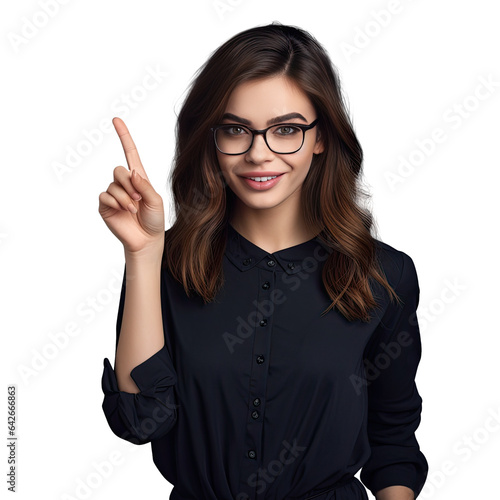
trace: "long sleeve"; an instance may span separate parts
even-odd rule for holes
[[[418,281],[413,263],[409,256],[379,240],[376,246],[383,271],[402,302],[390,302],[385,289],[376,281],[369,283],[375,296],[381,300],[378,316],[370,321],[349,321],[336,309],[324,314],[331,303],[322,278],[331,247],[318,236],[306,242],[270,253],[243,237],[229,223],[222,268],[224,283],[214,300],[207,303],[198,296],[189,296],[180,282],[169,271],[162,273],[162,314],[166,348],[130,371],[140,388],[138,395],[117,391],[113,372],[106,359],[103,386],[106,395],[103,407],[113,431],[122,438],[141,443],[151,439],[152,460],[165,479],[174,486],[171,496],[177,500],[257,498],[264,500],[289,499],[366,499],[369,488],[374,495],[389,486],[403,485],[421,496],[429,468],[414,436],[420,421],[421,400],[414,383],[421,347],[415,315],[419,297]],[[170,417],[151,433],[149,426],[155,408],[171,408]],[[117,335],[121,325],[123,293],[117,323]]]
[[[130,374],[140,391],[139,393],[129,393],[119,390],[115,372],[107,358],[104,359],[104,367],[101,384],[104,395],[102,407],[111,430],[119,437],[135,444],[144,444],[163,436],[171,430],[177,419],[177,407],[174,392],[174,386],[178,379],[168,349],[168,342],[162,348],[146,360],[132,369]],[[125,266],[120,298],[116,328],[116,347],[119,338],[124,308],[126,285],[126,268]],[[162,308],[164,313],[163,301],[165,297],[165,293],[162,278]],[[165,316],[163,322],[165,326]]]
[[[421,420],[422,400],[417,390],[415,379],[417,369],[421,356],[421,341],[416,313],[420,293],[417,274],[412,258],[400,251],[402,257],[400,281],[394,289],[404,303],[391,302],[381,321],[365,349],[365,364],[368,398],[368,436],[372,454],[362,469],[360,477],[365,486],[375,495],[377,491],[389,486],[401,485],[412,488],[416,499],[422,489],[428,474],[428,463],[419,446],[415,434]]]

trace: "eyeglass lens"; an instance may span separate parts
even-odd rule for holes
[[[237,154],[242,153],[248,150],[252,141],[252,132],[243,126],[227,125],[217,129],[215,137],[218,148],[224,153],[231,154]],[[289,153],[294,152],[300,148],[303,142],[304,137],[304,133],[301,128],[290,125],[278,125],[269,129],[266,134],[266,138],[269,146],[275,153]]]

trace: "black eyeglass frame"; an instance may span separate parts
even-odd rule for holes
[[[305,140],[305,132],[315,127],[319,120],[319,117],[308,125],[293,123],[283,123],[271,125],[265,129],[259,130],[253,129],[245,125],[232,123],[219,125],[215,127],[211,127],[210,129],[213,133],[214,142],[218,151],[226,155],[239,155],[247,153],[252,148],[255,137],[255,135],[263,135],[267,147],[275,154],[293,154],[299,151],[302,147]],[[269,145],[267,138],[267,131],[274,127],[278,127],[281,126],[287,126],[300,128],[303,133],[302,141],[300,147],[294,151],[285,153],[281,153],[273,150]],[[252,135],[251,143],[247,149],[240,153],[226,153],[219,148],[216,138],[216,133],[219,128],[226,127],[232,127],[230,126],[244,128],[250,131]]]

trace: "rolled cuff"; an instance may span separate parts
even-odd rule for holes
[[[162,437],[171,430],[177,419],[177,405],[173,387],[178,380],[166,344],[159,351],[133,369],[130,374],[140,391],[139,393],[130,393],[119,390],[115,372],[110,363],[108,358],[104,358],[104,367],[101,384],[104,395],[102,407],[109,425],[114,434],[123,439],[135,444],[143,444]]]
[[[415,500],[422,491],[426,479],[428,468],[428,464],[426,459],[422,452],[416,447],[411,450],[396,446],[382,446],[372,450],[372,457],[373,463],[385,463],[389,462],[391,464],[374,469],[368,467],[364,467],[361,472],[361,477],[362,481],[369,489],[375,497],[378,491],[387,487],[399,485],[405,486],[413,490]]]

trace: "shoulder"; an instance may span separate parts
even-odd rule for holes
[[[405,252],[375,238],[377,259],[389,283],[397,293],[401,293],[405,295],[409,292],[419,291],[418,278],[415,265],[413,259]]]

